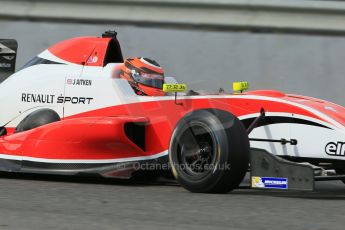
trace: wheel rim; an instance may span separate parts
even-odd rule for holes
[[[196,178],[201,178],[205,177],[212,172],[215,166],[216,159],[217,155],[217,142],[215,137],[211,129],[203,123],[194,121],[189,124],[187,129],[181,134],[177,150],[177,158],[180,169],[183,173],[189,176]]]

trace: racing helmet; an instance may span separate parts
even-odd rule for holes
[[[155,61],[151,59],[147,58],[139,57],[135,57],[133,58],[129,58],[125,60],[123,65],[120,71],[120,77],[127,80],[138,95],[157,96],[163,96],[164,94],[162,88],[164,81],[164,71],[160,65]]]

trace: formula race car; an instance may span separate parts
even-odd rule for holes
[[[0,85],[0,171],[72,175],[94,174],[114,178],[130,178],[140,171],[162,169],[158,166],[166,166],[181,185],[192,192],[224,193],[237,188],[247,172],[251,173],[251,184],[253,188],[313,190],[315,180],[344,180],[345,166],[345,108],[329,102],[305,96],[287,94],[273,90],[263,90],[244,92],[249,87],[246,82],[234,82],[234,94],[221,93],[204,95],[197,92],[185,93],[187,86],[179,83],[173,77],[165,77],[162,88],[166,95],[154,96],[138,95],[127,80],[114,77],[114,72],[124,61],[116,33],[109,31],[98,37],[79,37],[64,41],[49,48],[34,58],[18,71],[10,75],[14,70],[17,46],[16,40],[0,39],[0,76],[7,79]]]

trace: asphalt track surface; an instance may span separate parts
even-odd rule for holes
[[[345,186],[340,182],[319,182],[315,192],[277,192],[252,190],[247,187],[248,180],[239,189],[227,194],[194,194],[185,190],[173,181],[163,181],[152,183],[131,182],[127,181],[91,178],[80,178],[11,174],[1,173],[0,178],[0,230],[15,229],[81,229],[85,230],[104,229],[228,229],[290,229],[311,229],[315,230],[336,229],[344,229]]]

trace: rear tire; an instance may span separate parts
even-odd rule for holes
[[[219,110],[198,110],[190,113],[179,121],[174,131],[170,142],[169,153],[169,159],[174,176],[183,187],[192,192],[205,193],[226,193],[237,187],[243,179],[247,171],[249,162],[249,153],[250,149],[248,136],[242,122],[233,115],[227,112]]]
[[[60,121],[60,117],[59,116],[54,110],[43,108],[44,109],[39,109],[31,113],[24,118],[18,125],[15,130],[15,133],[26,131],[44,125],[48,124],[53,122]]]
[[[345,165],[343,164],[337,164],[335,168],[336,174],[343,175],[345,175]],[[345,179],[340,180],[345,184]]]

